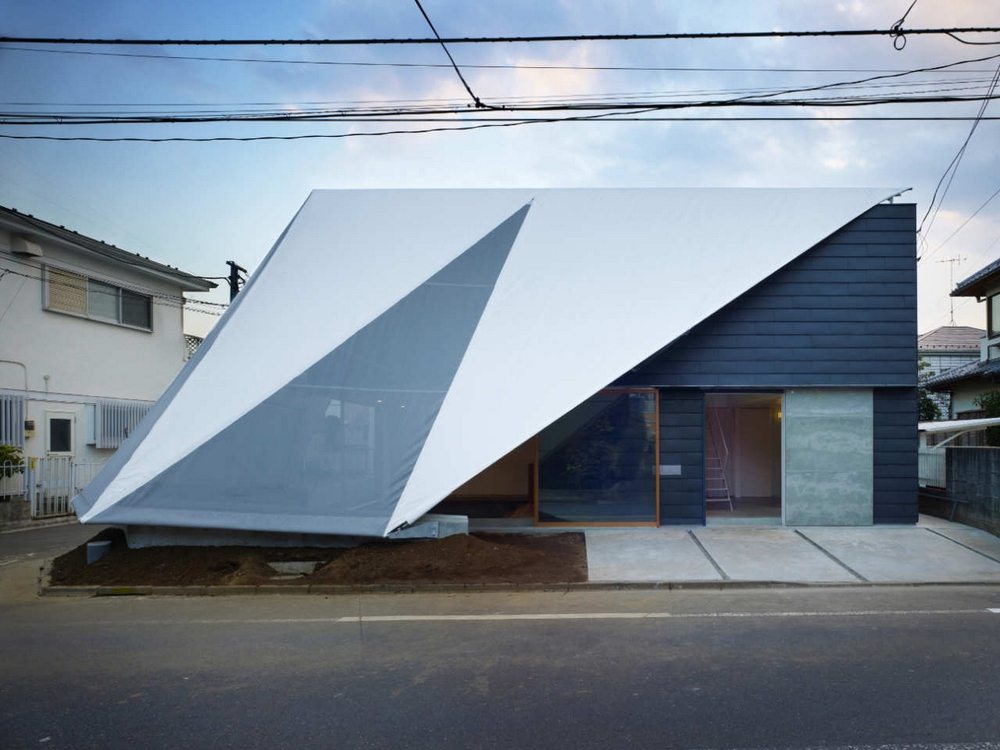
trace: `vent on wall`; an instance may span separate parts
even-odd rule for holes
[[[26,255],[40,257],[43,255],[42,249],[36,242],[24,237],[15,235],[11,239],[11,244],[10,248],[12,253],[20,255]]]

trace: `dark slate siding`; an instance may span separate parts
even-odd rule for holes
[[[702,322],[617,381],[617,385],[723,387],[864,386],[914,386],[916,382],[916,309],[915,206],[911,204],[877,205]]]
[[[660,466],[681,466],[681,476],[660,476],[660,525],[683,524],[704,524],[703,484],[704,480],[703,443],[705,406],[703,392],[691,389],[661,389],[659,405],[660,437]]]
[[[874,523],[900,523],[911,524],[917,522],[918,508],[917,494],[918,478],[918,417],[916,388],[887,388],[874,390]]]

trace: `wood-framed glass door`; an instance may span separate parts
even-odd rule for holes
[[[536,525],[656,526],[659,521],[659,477],[658,464],[659,438],[658,391],[651,388],[609,388],[601,391],[542,431],[536,439],[537,451],[534,472],[534,509]]]

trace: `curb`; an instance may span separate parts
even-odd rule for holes
[[[189,597],[266,595],[318,595],[327,596],[373,594],[465,593],[536,592],[568,593],[585,591],[724,590],[780,589],[823,589],[917,587],[1000,586],[1000,581],[900,582],[825,582],[743,581],[726,580],[714,581],[602,582],[545,583],[418,584],[323,584],[279,585],[271,584],[218,586],[202,585],[180,586],[118,585],[52,585],[50,581],[51,560],[46,560],[39,569],[38,596],[85,597],[163,596]]]

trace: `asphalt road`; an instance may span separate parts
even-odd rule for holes
[[[879,588],[353,596],[324,598],[295,595],[207,598],[36,598],[32,590],[38,562],[10,549],[13,535],[3,535],[0,551],[11,563],[0,568],[0,748],[551,748],[720,748],[891,747],[981,750],[1000,747],[1000,586]],[[75,531],[38,533],[38,547],[55,537]]]
[[[85,526],[74,522],[44,527],[28,528],[0,532],[0,567],[28,560],[40,560],[58,555],[90,539],[106,527],[102,526]]]
[[[285,596],[202,599],[61,599],[0,604],[0,742],[4,748],[354,748],[633,747],[734,748],[997,742],[1000,738],[1000,612],[1000,588],[964,588],[726,592],[600,592],[584,594],[440,595],[329,598]]]

